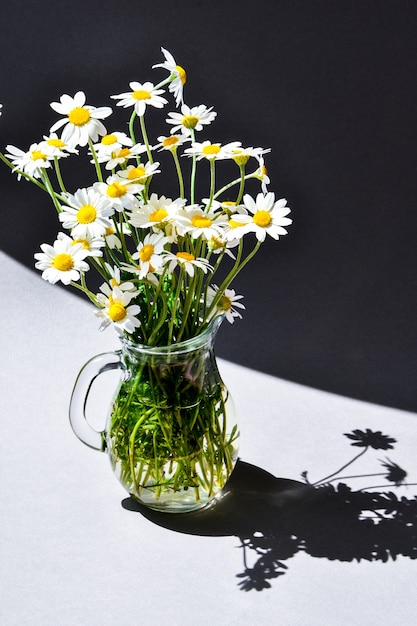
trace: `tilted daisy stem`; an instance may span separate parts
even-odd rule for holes
[[[137,143],[136,140],[134,129],[134,122],[137,115],[135,110],[133,110],[129,122],[129,131],[130,137],[134,145],[135,144]],[[140,162],[140,158],[138,155],[137,160],[138,164]]]
[[[197,161],[196,154],[193,154],[192,159],[191,179],[190,182],[190,200],[191,204],[194,204],[195,200],[195,187],[196,169]],[[191,129],[191,139],[192,143],[195,143],[195,134],[194,129]]]
[[[213,199],[216,199],[226,191],[232,187],[238,184],[242,184],[242,177],[239,177],[224,186],[215,193]],[[244,177],[244,182],[245,182],[250,179],[254,178],[258,178],[256,171],[250,174],[246,174]]]
[[[261,245],[261,241],[257,240],[256,244],[252,250],[244,260],[240,262],[241,255],[242,255],[243,242],[244,241],[240,240],[239,245],[239,249],[237,257],[234,265],[232,269],[223,281],[220,286],[217,293],[212,302],[207,312],[206,317],[206,323],[210,319],[210,315],[217,305],[223,295],[225,290],[238,274],[245,266],[255,255],[259,249]]]
[[[182,171],[176,148],[170,151],[174,160],[175,165],[179,184],[179,194],[182,199],[184,199],[185,195],[184,186],[184,182],[183,178]]]
[[[184,278],[186,275],[186,270],[181,266],[176,287],[172,309],[171,314],[171,318],[169,323],[168,340],[168,346],[172,343],[174,327],[175,322],[177,321],[176,318],[177,310],[180,297],[181,289],[183,285]]]
[[[329,475],[313,483],[313,486],[315,486],[322,483],[335,476],[345,469],[347,467],[351,465],[359,458],[367,452],[368,448],[368,446],[367,446],[358,454],[352,459],[341,467],[336,471]]]
[[[62,208],[57,198],[64,199],[60,196],[54,190],[48,174],[43,167],[41,170],[41,177],[44,184],[46,190],[50,196],[57,211],[57,213],[62,213]]]
[[[89,149],[90,148],[96,170],[97,178],[99,182],[103,182],[103,178],[100,165],[98,161],[97,155],[92,141],[90,137],[88,140]]]
[[[58,158],[54,156],[54,167],[57,180],[60,188],[63,193],[67,193],[63,180],[60,167]]]
[[[240,180],[240,185],[237,198],[236,201],[236,205],[240,204],[242,200],[245,187],[245,181],[246,183],[245,176],[245,165],[243,165],[245,164],[239,165],[241,177]]]
[[[151,164],[153,163],[153,157],[146,129],[146,127],[144,119],[144,115],[140,115],[142,116],[139,116],[140,122],[141,131],[144,144],[146,147],[148,159]]]

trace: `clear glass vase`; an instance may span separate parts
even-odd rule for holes
[[[132,343],[122,337],[122,350],[112,353],[106,353],[93,358],[82,369],[75,384],[70,405],[70,421],[75,434],[90,447],[107,451],[115,474],[128,493],[149,508],[169,512],[183,512],[202,508],[219,496],[235,465],[237,458],[239,433],[232,399],[220,376],[214,353],[214,340],[222,318],[217,316],[205,331],[194,338],[165,347],[151,347]],[[104,431],[96,431],[87,422],[85,411],[88,395],[93,381],[101,372],[120,367],[122,375]]]

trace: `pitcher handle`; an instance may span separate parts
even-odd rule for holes
[[[107,371],[121,368],[120,351],[100,354],[89,360],[81,369],[75,382],[70,402],[69,411],[69,417],[71,426],[75,434],[83,443],[92,448],[103,451],[105,450],[104,430],[100,431],[95,430],[88,422],[86,415],[86,407],[89,394],[92,385],[95,379],[101,374]]]

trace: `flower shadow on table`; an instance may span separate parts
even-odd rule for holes
[[[284,575],[288,568],[286,561],[301,551],[313,557],[349,562],[365,560],[387,562],[399,556],[417,559],[417,497],[397,496],[393,491],[353,490],[344,482],[333,483],[339,470],[319,483],[312,484],[276,477],[260,468],[239,460],[221,499],[208,509],[175,515],[152,511],[142,506],[132,498],[123,499],[122,506],[126,509],[139,512],[152,522],[174,531],[203,536],[235,536],[239,538],[243,553],[243,571],[236,576],[240,579],[238,585],[243,591],[261,590],[271,587],[271,580]],[[368,449],[369,441],[356,437],[357,441],[351,445],[363,446],[364,450],[340,470],[348,466]],[[355,433],[366,435],[372,431],[354,431],[350,438],[355,440]],[[377,446],[370,444],[375,449],[387,449],[391,444]],[[392,475],[392,467],[402,469],[394,464],[386,465]]]

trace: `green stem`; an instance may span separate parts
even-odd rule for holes
[[[103,178],[101,169],[93,143],[91,139],[92,138],[89,138],[88,143],[93,159],[96,171],[97,177],[99,182],[103,182]]]
[[[179,195],[183,200],[185,196],[184,191],[184,184],[182,172],[181,167],[176,149],[171,150],[171,153],[175,163],[179,184]]]

